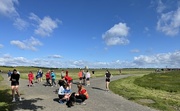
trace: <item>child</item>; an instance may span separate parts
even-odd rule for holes
[[[47,85],[51,86],[50,80],[51,78],[50,70],[48,70],[45,76],[46,76],[46,85],[44,86],[48,86]]]
[[[29,86],[32,86],[33,84],[34,75],[31,70],[28,75],[29,83],[28,87]]]

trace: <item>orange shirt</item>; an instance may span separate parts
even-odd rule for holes
[[[81,87],[83,88],[79,91],[77,92],[80,94],[81,94],[85,95],[88,100],[89,96],[85,88]]]
[[[81,70],[78,74],[79,78],[82,77],[82,73]]]

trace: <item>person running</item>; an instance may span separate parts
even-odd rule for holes
[[[105,78],[106,84],[106,91],[109,91],[109,87],[110,79],[112,76],[112,75],[107,69],[106,71],[105,76],[106,80]]]
[[[50,70],[48,70],[45,76],[46,76],[46,82],[45,86],[49,86],[47,85],[51,86],[50,80],[51,78],[51,74]]]
[[[28,78],[29,82],[28,86],[33,86],[34,73],[33,75],[32,71],[30,71],[28,75]]]
[[[82,83],[82,70],[80,70],[78,74],[79,79],[79,83]]]
[[[84,104],[84,105],[87,103],[83,102],[90,97],[89,96],[87,90],[81,85],[83,84],[77,84],[78,91],[79,92],[75,94],[75,98],[79,101],[80,99],[80,103]]]
[[[57,86],[55,81],[56,79],[56,75],[52,69],[51,74],[52,86],[51,87],[55,86],[53,85]]]
[[[39,83],[40,81],[41,74],[40,70],[38,70],[36,76],[36,82]]]
[[[19,101],[22,101],[18,88],[19,87],[19,83],[20,75],[18,74],[16,69],[14,69],[12,74],[11,75],[10,79],[11,83],[12,95],[13,99],[12,102],[16,102],[15,95],[16,92],[19,98]]]
[[[9,81],[12,73],[12,72],[9,70],[7,74],[8,78]]]
[[[69,75],[67,70],[66,72],[66,76],[64,77],[70,89],[71,89],[72,84],[73,80]]]
[[[87,69],[86,76],[86,85],[89,86],[90,86],[90,79],[91,75],[89,71]]]

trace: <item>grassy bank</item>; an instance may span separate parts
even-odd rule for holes
[[[110,87],[111,90],[117,94],[121,95],[129,100],[131,100],[143,105],[145,105],[157,109],[165,111],[179,111],[180,109],[180,92],[179,88],[180,84],[179,74],[180,72],[170,72],[166,73],[154,73],[147,75],[141,76],[132,76],[124,79],[111,82]]]
[[[1,75],[0,76],[0,97],[1,95],[0,99],[1,97],[0,102],[0,110],[3,111],[9,111],[10,110],[12,105],[13,105],[11,102],[12,98],[11,94],[11,90],[10,90],[9,86],[4,85],[2,82],[3,79]]]

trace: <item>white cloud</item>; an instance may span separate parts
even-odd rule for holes
[[[46,36],[50,36],[50,35],[53,31],[54,29],[58,27],[58,23],[62,22],[61,21],[57,19],[54,20],[52,19],[48,16],[46,16],[42,19],[41,19],[36,15],[33,13],[31,13],[29,19],[36,21],[38,24],[37,29],[35,29],[35,34],[39,35],[43,37]]]
[[[145,55],[141,55],[136,57],[135,56],[133,61],[127,61],[117,60],[109,62],[96,61],[96,62],[80,60],[75,60],[63,61],[60,59],[44,59],[40,58],[32,59],[31,60],[23,57],[14,57],[8,54],[6,54],[2,57],[0,57],[0,65],[13,66],[30,66],[28,65],[34,66],[45,67],[64,68],[83,68],[86,66],[88,66],[90,68],[165,68],[166,66],[169,68],[179,68],[180,66],[180,51],[174,51],[176,52],[167,53],[163,53],[149,56]]]
[[[14,5],[19,3],[18,0],[0,0],[0,5],[1,3],[0,10],[0,14],[10,17],[19,16],[19,15],[14,6]]]
[[[28,27],[29,24],[27,24],[29,23],[24,20],[20,18],[16,18],[13,24],[13,25],[19,29],[19,30],[23,30],[24,28]]]
[[[42,44],[39,40],[34,38],[35,37],[32,37],[29,39],[21,41],[17,40],[14,40],[10,42],[11,44],[16,46],[20,48],[21,49],[26,49],[36,51],[37,50],[35,46],[41,46]]]
[[[158,13],[162,13],[166,8],[166,7],[161,0],[158,1],[157,11]]]
[[[0,46],[0,48],[3,48],[4,47],[1,43]]]
[[[134,62],[135,64],[136,62],[137,66],[142,66],[155,67],[164,67],[166,66],[174,68],[179,68],[180,66],[180,51],[174,51],[176,52],[169,53],[165,53],[153,55],[151,56],[141,55],[137,57],[134,57]]]
[[[62,56],[60,55],[51,55],[47,57],[51,58],[62,58]]]
[[[175,36],[175,35],[179,34],[180,26],[180,6],[176,11],[172,11],[167,13],[163,13],[157,23],[157,30],[162,32],[166,34],[167,35],[171,36]]]
[[[127,36],[129,32],[129,30],[130,28],[126,26],[126,23],[118,23],[120,24],[116,24],[106,32],[102,35],[102,37],[105,41],[106,45],[125,45],[129,43],[129,39],[128,41]]]

